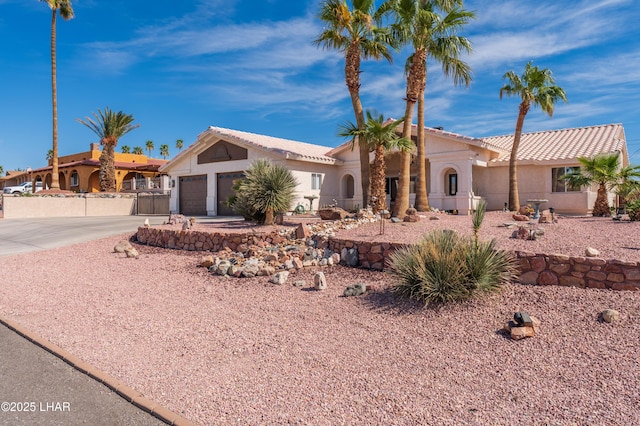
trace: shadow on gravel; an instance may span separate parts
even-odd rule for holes
[[[430,308],[417,301],[408,299],[397,294],[391,289],[385,289],[383,290],[369,291],[365,293],[363,299],[365,303],[369,308],[380,311],[397,315],[408,315],[418,313]]]

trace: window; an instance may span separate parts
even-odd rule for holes
[[[580,187],[572,185],[560,177],[566,174],[579,172],[580,168],[578,167],[561,167],[559,168],[552,168],[552,192],[565,192],[580,191]]]
[[[74,187],[79,185],[78,180],[78,174],[75,170],[71,175],[70,180],[70,186]]]
[[[454,196],[456,195],[458,190],[457,173],[451,173],[449,174],[448,175],[448,195]]]
[[[314,190],[320,190],[321,188],[322,178],[322,174],[314,173],[312,173],[311,178],[311,189]]]

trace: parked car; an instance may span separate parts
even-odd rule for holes
[[[32,186],[32,182],[25,182],[16,186],[5,187],[3,190],[3,194],[12,194],[31,193],[33,188]],[[42,182],[36,182],[36,192],[37,192],[43,189]]]

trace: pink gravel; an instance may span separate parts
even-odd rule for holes
[[[224,279],[195,266],[203,254],[137,246],[139,259],[128,259],[111,251],[125,235],[32,254],[0,258],[0,314],[14,320],[129,385],[151,399],[199,424],[454,424],[498,425],[527,424],[640,424],[640,292],[515,285],[506,285],[499,294],[486,295],[476,300],[432,309],[396,297],[390,290],[392,279],[383,273],[336,267],[326,270],[328,290],[312,291],[313,271],[298,272],[283,286],[268,284],[268,278]],[[606,254],[630,253],[612,246],[639,247],[637,223],[612,224],[612,220],[564,219],[557,225],[548,225],[544,241],[551,245],[555,239],[571,239],[562,243],[578,251],[591,244]],[[540,335],[514,343],[499,330],[520,309],[542,320]],[[406,238],[419,232],[413,226],[471,227],[469,217],[442,220],[387,227],[387,237]],[[340,298],[345,286],[361,281],[377,289],[360,297]],[[620,311],[621,320],[611,325],[598,321],[598,314],[607,307]],[[488,216],[481,237],[512,231],[498,228]],[[365,227],[340,233],[362,233],[359,238],[373,238]],[[537,242],[522,242],[530,252],[545,249]],[[301,289],[290,284],[301,278],[308,283]],[[400,236],[389,229],[408,230]]]

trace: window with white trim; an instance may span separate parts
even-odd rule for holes
[[[316,173],[312,173],[311,176],[311,189],[314,190],[319,190],[321,189],[322,179],[322,174]]]
[[[71,173],[70,180],[70,186],[74,187],[79,185],[78,180],[79,182],[78,173],[75,171]]]

